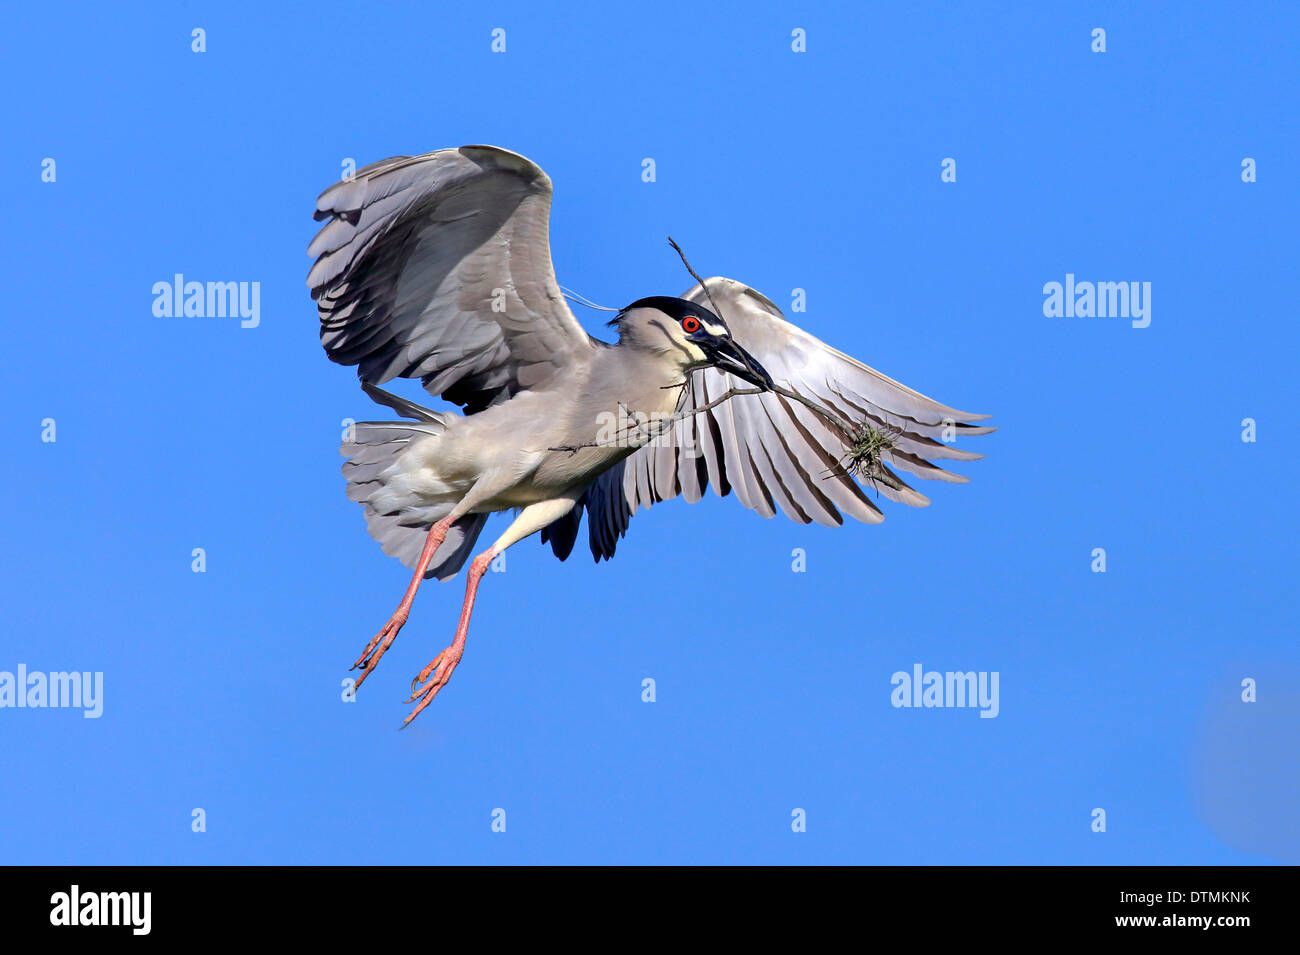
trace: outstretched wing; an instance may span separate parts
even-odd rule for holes
[[[636,510],[681,495],[694,504],[710,485],[720,497],[734,491],[743,505],[769,518],[779,510],[798,523],[842,524],[842,513],[864,522],[877,523],[884,518],[867,493],[841,465],[847,451],[841,437],[808,407],[775,393],[736,396],[711,409],[680,418],[667,435],[642,448],[596,480],[585,496],[591,547],[596,560],[610,557]],[[953,447],[945,439],[989,433],[996,428],[972,424],[988,418],[947,407],[885,376],[786,321],[778,308],[761,294],[734,280],[714,276],[705,283],[735,341],[752,354],[779,385],[809,398],[847,421],[869,424],[891,436],[893,445],[881,454],[882,463],[920,477],[962,483],[969,479],[937,466],[927,459],[972,460],[983,456]],[[700,408],[731,390],[753,387],[714,367],[693,372],[682,411]],[[872,483],[869,490],[916,507],[930,503],[886,466],[887,479]],[[708,305],[704,289],[698,284],[682,297]]]
[[[428,391],[473,412],[524,389],[543,387],[559,368],[584,357],[596,347],[571,313],[558,287],[550,256],[548,229],[552,182],[538,166],[520,155],[490,146],[467,146],[414,157],[395,157],[370,165],[321,193],[314,218],[327,221],[307,249],[316,259],[307,279],[321,318],[321,340],[331,361],[356,366],[363,381],[380,385],[394,377],[419,377]]]

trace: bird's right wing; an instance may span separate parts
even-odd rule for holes
[[[544,387],[556,372],[596,348],[569,309],[558,286],[551,262],[548,229],[552,182],[538,166],[520,155],[490,146],[467,146],[414,157],[395,157],[366,167],[321,193],[314,218],[327,221],[307,249],[316,258],[307,280],[320,313],[322,342],[331,361],[356,366],[362,380],[378,386],[394,377],[418,377],[429,391],[473,412],[526,388]]]
[[[773,392],[735,396],[708,410],[700,410],[732,389],[745,390],[752,386],[714,367],[693,371],[682,410],[686,415],[671,425],[671,430],[599,477],[585,496],[591,547],[595,558],[610,557],[636,510],[681,495],[693,504],[710,484],[720,497],[734,490],[743,505],[768,518],[780,511],[799,523],[842,524],[842,512],[867,523],[879,523],[884,517],[866,492],[842,466],[847,451],[844,438],[805,405]],[[972,460],[983,456],[951,447],[949,440],[996,430],[972,423],[988,418],[947,407],[883,375],[788,322],[770,300],[734,279],[707,278],[708,289],[735,341],[753,355],[778,384],[813,401],[847,422],[867,424],[889,436],[891,446],[881,451],[880,462],[924,478],[963,483],[969,479],[940,468],[926,459]],[[872,482],[870,490],[916,507],[930,502],[885,466],[886,479]],[[704,288],[697,284],[682,297],[707,306]]]

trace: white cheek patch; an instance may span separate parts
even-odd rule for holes
[[[703,362],[707,360],[707,356],[703,350],[699,346],[687,339],[682,342],[683,346],[691,356],[694,361],[699,362]]]
[[[725,327],[700,320],[704,330],[714,337],[725,337],[728,333]]]

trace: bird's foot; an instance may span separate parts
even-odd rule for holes
[[[462,658],[464,645],[463,640],[459,640],[444,650],[420,671],[411,684],[411,697],[406,702],[418,702],[415,708],[404,720],[403,727],[407,725],[427,707],[446,684]]]
[[[400,608],[370,641],[351,669],[363,669],[353,688],[354,693],[374,670],[382,657],[387,651],[404,625],[408,617],[408,613]]]
[[[370,641],[351,669],[360,669],[364,671],[353,686],[353,694],[376,667],[406,622],[421,582],[436,552],[445,540],[447,532],[456,519],[454,511],[430,527],[426,540],[414,569],[414,575],[397,609],[379,632]]]

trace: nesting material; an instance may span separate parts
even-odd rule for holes
[[[899,488],[903,485],[884,463],[883,457],[894,448],[902,429],[886,425],[880,428],[866,422],[859,422],[844,429],[845,453],[840,462],[842,472],[854,475],[860,480],[873,485],[881,484],[893,488]]]

